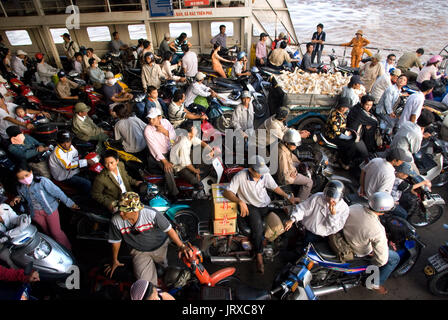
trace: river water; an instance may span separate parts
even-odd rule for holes
[[[327,43],[338,44],[350,41],[358,29],[362,29],[365,37],[372,43],[368,46],[383,48],[392,48],[401,51],[413,51],[422,46],[425,50],[425,58],[429,53],[438,54],[442,48],[448,44],[448,0],[390,0],[386,1],[370,0],[357,1],[348,0],[315,1],[303,0],[286,0],[299,42],[304,43],[309,41],[318,23],[323,23]],[[324,55],[331,53],[331,47],[327,46],[324,50]],[[382,51],[384,56],[390,52]],[[346,53],[349,55],[351,48]]]

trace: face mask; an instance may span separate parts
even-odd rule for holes
[[[19,180],[19,182],[25,185],[30,185],[33,181],[33,174],[30,175],[30,176],[24,179]]]

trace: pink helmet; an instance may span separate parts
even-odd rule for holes
[[[428,62],[428,63],[432,63],[430,64],[440,62],[443,60],[442,56],[438,55],[433,55],[435,56],[432,56]]]

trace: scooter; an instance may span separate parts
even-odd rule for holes
[[[433,255],[428,258],[428,262],[424,269],[424,274],[426,275],[428,288],[431,293],[437,296],[444,297],[448,296],[448,285],[447,287],[448,279],[448,241],[446,244],[441,246],[436,254]],[[448,230],[448,225],[444,224],[443,226],[445,230]]]
[[[75,260],[71,253],[65,248],[48,236],[39,232],[35,226],[29,223],[28,226],[21,227],[21,232],[8,240],[5,244],[9,249],[11,259],[15,265],[21,268],[25,268],[29,263],[33,263],[33,268],[38,271],[41,280],[64,280],[72,273],[71,270],[75,264]]]
[[[318,297],[341,291],[346,291],[356,287],[365,285],[368,275],[366,271],[371,262],[366,258],[357,258],[348,262],[341,262],[325,241],[313,244],[309,244],[304,250],[303,256],[294,264],[289,263],[284,269],[276,278],[271,293],[283,300],[316,300]],[[384,215],[382,221],[388,233],[393,233],[393,235],[389,235],[389,239],[394,239],[397,247],[397,252],[401,259],[398,265],[392,274],[395,277],[405,276],[414,267],[422,249],[427,245],[421,242],[413,227],[405,220],[399,217]]]

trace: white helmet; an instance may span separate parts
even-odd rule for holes
[[[292,144],[298,147],[299,146],[301,145],[301,138],[300,133],[296,130],[292,129],[288,129],[285,133],[283,137],[283,142],[285,143]]]
[[[369,202],[368,202],[370,209],[376,212],[387,212],[391,210],[395,207],[395,203],[393,198],[389,193],[385,192],[377,192],[375,193],[369,197]]]

